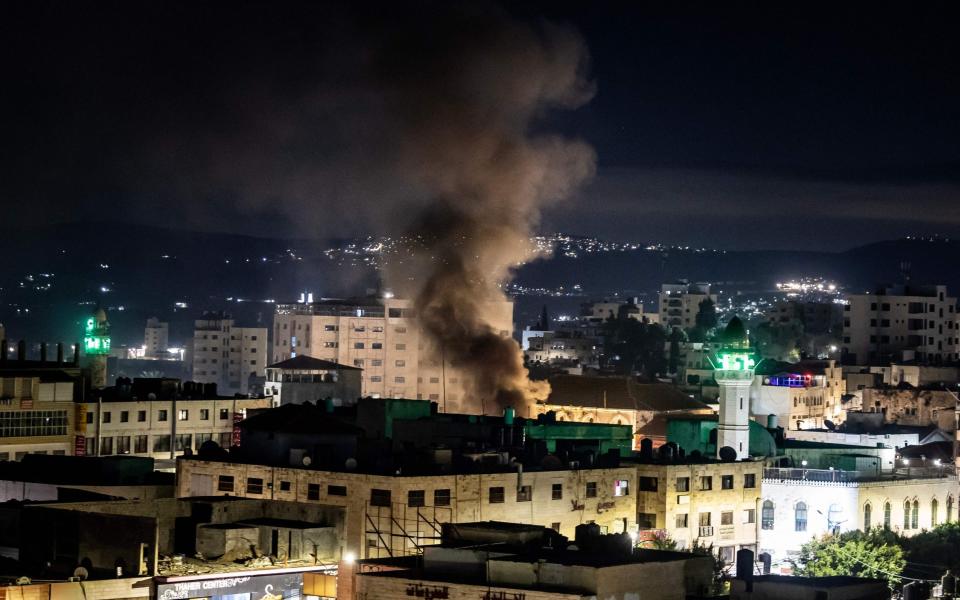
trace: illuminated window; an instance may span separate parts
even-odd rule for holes
[[[629,480],[616,480],[614,487],[614,496],[616,497],[629,495]]]
[[[807,507],[804,502],[800,502],[795,505],[795,531],[800,532],[806,531],[807,527]]]
[[[774,527],[774,503],[769,500],[764,501],[762,506],[761,525],[762,529],[767,530],[772,530]]]

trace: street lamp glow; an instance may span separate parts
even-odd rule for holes
[[[348,564],[352,564],[356,561],[356,556],[354,552],[349,551],[344,553],[343,558],[344,563]]]

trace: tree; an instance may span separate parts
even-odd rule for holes
[[[718,320],[715,303],[711,298],[707,297],[698,304],[698,312],[695,319],[695,327],[705,332],[705,333],[717,327]]]
[[[617,374],[628,375],[638,372],[651,378],[664,371],[666,364],[664,353],[666,334],[659,325],[644,323],[630,317],[621,315],[617,317],[612,316],[603,324],[604,350],[604,366],[611,367]]]
[[[849,532],[839,535],[829,535],[815,538],[803,545],[798,556],[790,561],[796,575],[809,577],[843,575],[858,577],[884,579],[893,587],[899,582],[906,563],[899,537],[894,533],[881,530],[873,530],[867,533],[856,531]]]
[[[704,545],[697,539],[690,548],[689,553],[711,556],[713,563],[713,571],[711,595],[724,595],[729,594],[729,587],[727,579],[727,575],[730,565],[721,557],[719,552],[714,547],[712,543],[708,545]]]
[[[668,372],[675,375],[678,371],[680,356],[680,342],[682,338],[682,333],[677,327],[671,330],[670,338],[669,357]]]
[[[906,570],[909,576],[921,578],[930,578],[939,576],[944,571],[949,569],[955,573],[960,571],[960,523],[952,522],[939,525],[930,530],[925,530],[911,537],[901,539],[910,567]]]

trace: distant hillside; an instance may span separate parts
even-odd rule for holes
[[[273,239],[104,223],[97,227],[57,225],[30,231],[8,231],[0,235],[0,252],[4,258],[0,276],[0,322],[5,324],[11,338],[66,340],[77,337],[81,320],[99,299],[109,306],[117,343],[140,343],[144,319],[152,315],[171,321],[174,342],[189,334],[191,321],[204,309],[227,309],[246,323],[269,324],[274,307],[264,299],[291,300],[304,290],[331,296],[360,293],[377,284],[376,262],[381,259],[376,241],[360,243]],[[820,276],[835,280],[854,290],[869,289],[878,283],[899,281],[901,264],[908,263],[913,281],[946,283],[960,292],[960,242],[900,240],[873,244],[839,253],[792,251],[762,252],[728,252],[646,249],[580,252],[574,258],[563,253],[522,266],[517,273],[517,283],[533,289],[581,286],[584,295],[598,296],[617,291],[653,294],[662,282],[681,278],[718,282],[725,291],[768,291],[776,281],[803,276]],[[186,303],[187,309],[178,309],[175,303]],[[540,300],[525,300],[531,306]]]

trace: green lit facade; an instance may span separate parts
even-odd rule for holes
[[[98,323],[93,316],[87,319],[85,326],[84,347],[85,354],[90,355],[108,355],[110,351],[111,341],[106,321]]]

